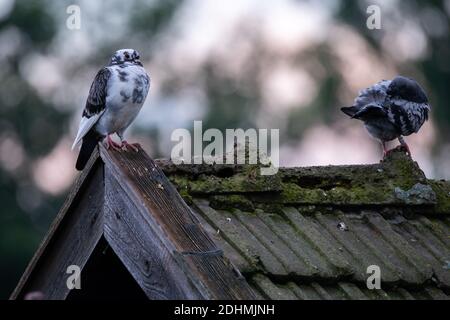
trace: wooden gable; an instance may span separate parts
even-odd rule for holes
[[[105,298],[192,299],[255,299],[254,293],[238,270],[231,263],[203,229],[197,218],[164,174],[142,149],[137,152],[119,152],[107,150],[99,144],[99,150],[95,151],[85,169],[81,174],[43,241],[12,294],[10,299],[24,299],[29,293],[38,292],[45,299],[76,299]],[[70,290],[67,285],[67,267],[74,264],[81,268],[81,290]]]

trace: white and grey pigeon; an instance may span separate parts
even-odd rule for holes
[[[356,98],[353,106],[341,108],[344,113],[353,118],[363,121],[366,128],[371,136],[380,141],[383,147],[385,157],[389,151],[386,148],[386,142],[396,139],[398,139],[401,145],[411,157],[411,151],[402,136],[408,136],[413,133],[417,133],[428,118],[431,108],[428,102],[428,98],[420,85],[412,79],[401,76],[398,76],[392,80],[384,80],[360,92],[358,97]]]
[[[98,142],[106,137],[106,146],[117,150],[122,149],[127,150],[130,148],[137,151],[136,145],[128,143],[124,138],[124,132],[136,117],[140,110],[146,98],[150,85],[150,79],[140,61],[139,53],[133,49],[122,49],[115,52],[110,61],[109,65],[101,69],[97,74],[91,86],[76,138],[73,144],[72,149],[82,140],[82,144],[76,165],[76,169],[81,170],[85,167],[86,163]],[[121,144],[116,143],[111,139],[110,135],[116,133],[121,140]]]

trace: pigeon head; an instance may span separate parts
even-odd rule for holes
[[[428,103],[428,99],[424,91],[420,85],[415,81],[411,79],[401,76],[397,76],[390,84],[387,92],[391,97],[398,98],[408,101],[427,104]]]
[[[132,49],[122,49],[117,51],[116,51],[112,57],[110,63],[110,65],[118,65],[128,63],[132,64],[141,65],[142,67],[142,64],[139,59],[140,59],[140,55],[139,54],[136,50]]]

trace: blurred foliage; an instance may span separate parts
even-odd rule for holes
[[[18,197],[22,194],[39,197],[38,193],[30,178],[30,167],[34,158],[48,152],[55,144],[65,126],[67,115],[55,111],[53,107],[42,101],[34,91],[20,75],[19,64],[30,50],[44,50],[55,35],[55,24],[51,15],[42,2],[28,2],[22,1],[16,3],[8,17],[0,22],[0,30],[13,27],[17,28],[23,34],[28,36],[23,40],[22,49],[7,57],[6,66],[9,70],[9,75],[1,75],[0,82],[1,91],[0,102],[0,138],[11,136],[18,137],[22,144],[27,145],[27,159],[21,170],[13,175],[4,169],[0,169],[0,277],[0,298],[6,298],[11,292],[43,235],[47,226],[54,215],[54,211],[61,202],[57,199],[48,199],[47,205],[36,209],[32,217],[28,214],[25,208],[18,206]],[[48,135],[41,139],[43,128]],[[19,95],[12,98],[8,95]]]
[[[38,158],[49,153],[63,134],[67,134],[72,113],[42,98],[23,76],[22,63],[28,59],[30,53],[44,54],[51,50],[61,24],[65,23],[64,19],[57,19],[49,1],[41,0],[29,1],[15,1],[12,11],[0,20],[0,33],[13,30],[20,32],[22,36],[18,49],[11,54],[0,55],[3,69],[0,73],[0,139],[15,139],[23,146],[24,158],[18,169],[10,170],[0,167],[0,299],[8,297],[59,209],[64,197],[45,194],[33,183],[32,170]],[[221,72],[221,65],[211,59],[196,76],[206,84],[205,92],[209,107],[203,117],[204,127],[212,127],[221,129],[237,127],[247,128],[256,126],[254,116],[260,107],[262,99],[258,81],[263,65],[269,63],[272,58],[269,53],[264,52],[255,33],[253,56],[239,82],[232,77]],[[169,26],[177,11],[184,2],[173,0],[165,1],[134,2],[124,15],[128,15],[128,33],[111,41],[99,42],[94,51],[97,55],[89,56],[85,62],[86,66],[99,66],[117,48],[150,43],[151,50],[158,50],[155,39]],[[302,53],[297,59],[302,60],[305,54],[315,57],[328,73],[320,84],[316,98],[306,106],[290,108],[288,112],[286,130],[281,133],[281,140],[289,142],[298,141],[309,127],[317,123],[331,125],[339,112],[335,102],[340,100],[338,91],[342,78],[332,62],[334,58],[330,53],[326,45],[320,45],[312,52]],[[438,125],[440,142],[450,142],[450,91],[448,87],[450,80],[450,65],[448,61],[450,54],[450,33],[441,36],[428,38],[431,54],[414,66],[422,72],[428,83],[432,83],[433,117]],[[365,26],[366,13],[358,1],[342,1],[334,20],[355,28],[374,49],[381,51],[377,32],[370,32]],[[433,7],[445,13],[445,0],[423,1],[400,0],[400,5],[420,13],[425,7]],[[177,92],[179,83],[192,79],[174,79],[162,85],[162,91],[168,94]],[[156,142],[161,135],[156,128],[150,128],[144,132]],[[152,52],[141,52],[143,56],[152,57]],[[408,68],[399,64],[399,70]],[[157,149],[154,156],[160,155]]]
[[[130,15],[129,24],[133,30],[140,30],[144,32],[149,36],[158,34],[170,21],[173,14],[176,10],[178,6],[182,5],[182,1],[178,0],[166,0],[147,6],[140,4],[136,5],[133,9]]]
[[[0,29],[10,26],[16,27],[25,34],[27,35],[32,42],[33,49],[41,48],[48,44],[53,38],[56,32],[56,25],[53,16],[47,11],[48,5],[43,1],[17,1],[8,17],[4,20],[0,22]]]

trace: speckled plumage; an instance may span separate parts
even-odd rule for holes
[[[106,106],[104,114],[98,120],[94,128],[100,135],[105,136],[112,133],[116,133],[122,138],[124,132],[135,118],[140,110],[146,97],[150,84],[150,80],[143,67],[139,66],[131,65],[125,68],[121,68],[117,66],[108,67],[111,73],[108,83],[108,94],[106,98]]]
[[[353,106],[340,109],[345,113],[351,117],[363,121],[366,128],[371,136],[381,141],[384,148],[384,143],[398,138],[403,146],[408,147],[404,142],[402,136],[408,136],[419,131],[422,126],[428,119],[428,115],[430,108],[427,97],[424,91],[416,81],[402,76],[399,76],[392,80],[384,80],[368,88],[361,91],[355,101]]]
[[[116,52],[113,56],[108,66],[100,70],[96,76],[91,86],[76,138],[72,147],[73,149],[81,139],[83,141],[76,167],[81,171],[98,141],[116,132],[123,143],[127,143],[123,139],[123,135],[125,131],[135,118],[139,112],[144,102],[150,87],[150,79],[139,60],[139,54],[134,49],[123,49]]]

